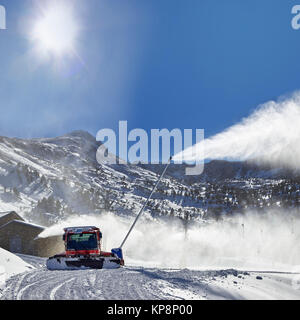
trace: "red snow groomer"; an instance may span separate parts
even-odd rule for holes
[[[90,268],[98,269],[107,268],[118,268],[124,264],[122,249],[129,236],[137,222],[150,200],[159,183],[165,174],[171,162],[172,158],[171,156],[162,173],[154,186],[149,196],[139,212],[124,239],[119,247],[111,250],[111,252],[103,252],[101,249],[101,243],[102,235],[98,227],[79,227],[65,228],[64,231],[63,240],[65,244],[65,253],[51,257],[47,261],[46,265],[49,270],[62,270],[67,269]]]
[[[105,268],[118,268],[124,265],[124,262],[121,248],[113,249],[109,252],[105,252],[101,250],[102,240],[102,234],[99,228],[92,226],[87,226],[85,227],[75,227],[65,228],[64,231],[63,239],[65,246],[65,253],[56,255],[48,259],[46,265],[49,270],[79,269],[84,268],[100,269]]]

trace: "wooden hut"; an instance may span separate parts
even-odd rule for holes
[[[23,218],[14,211],[4,212],[0,213],[0,247],[1,247],[11,252],[43,257],[49,257],[64,251],[64,244],[61,236],[53,236],[45,238],[38,238],[39,234],[45,230],[43,226],[25,222]]]
[[[13,220],[17,220],[24,221],[24,219],[14,211],[9,211],[7,212],[0,212],[0,227],[5,224]]]
[[[1,247],[11,252],[15,253],[19,253],[31,255],[37,255],[38,251],[37,247],[38,247],[34,239],[45,229],[41,226],[36,225],[20,220],[12,220],[1,226],[0,227],[0,247]]]

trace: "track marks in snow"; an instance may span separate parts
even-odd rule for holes
[[[41,281],[37,281],[32,283],[28,285],[27,285],[24,287],[19,291],[18,292],[16,296],[17,301],[18,300],[22,300],[23,293],[31,287],[35,285],[39,282]]]
[[[29,257],[37,269],[9,278],[2,293],[1,300],[125,300],[155,300],[168,299],[172,300],[189,299],[252,299],[258,298],[267,299],[284,299],[288,298],[295,299],[300,299],[300,291],[293,289],[291,281],[293,274],[258,273],[263,276],[263,280],[256,280],[257,272],[244,272],[233,270],[205,271],[197,271],[185,269],[178,270],[135,267],[127,267],[109,270],[105,269],[101,270],[49,271],[44,266],[45,260],[33,257]]]
[[[70,279],[54,288],[54,289],[51,290],[50,295],[50,300],[55,300],[55,296],[56,292],[69,282],[76,280],[74,279],[76,278],[72,278]]]

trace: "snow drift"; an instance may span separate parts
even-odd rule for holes
[[[296,92],[292,96],[280,98],[277,102],[271,101],[259,106],[257,110],[247,118],[244,119],[239,123],[214,136],[203,141],[196,145],[202,152],[204,159],[252,160],[260,163],[265,164],[292,169],[300,169],[300,150],[299,146],[300,138],[300,92]],[[193,151],[193,146],[174,156],[174,160],[179,159],[183,156],[186,161],[196,160]]]
[[[162,221],[148,221],[141,219],[127,241],[124,247],[125,263],[130,264],[159,267],[208,269],[214,268],[233,268],[277,270],[290,270],[300,264],[300,252],[298,243],[300,238],[300,219],[297,211],[287,213],[282,210],[271,210],[265,214],[252,212],[221,221],[192,224],[185,235],[183,226],[180,222]],[[82,216],[72,218],[46,229],[40,236],[44,237],[62,234],[63,227],[72,226],[95,225],[103,231],[104,245],[106,250],[119,246],[133,220],[122,218],[113,214],[107,213],[99,216]]]
[[[0,249],[0,288],[4,286],[5,285],[5,281],[10,277],[14,275],[28,271],[31,269],[34,269],[34,267],[30,265],[25,262],[20,258],[13,254],[1,248]]]

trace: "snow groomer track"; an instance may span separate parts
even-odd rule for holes
[[[113,270],[84,270],[48,271],[45,266],[45,259],[20,255],[20,257],[36,268],[31,271],[14,276],[7,280],[6,285],[0,293],[1,300],[132,300],[152,300],[169,299],[173,300],[190,299],[300,299],[300,291],[295,284],[295,279],[300,276],[291,273],[247,272],[232,270],[202,271],[196,271],[185,269],[170,269],[146,268],[130,266]]]

